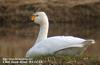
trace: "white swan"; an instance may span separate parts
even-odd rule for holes
[[[60,54],[75,55],[80,55],[87,47],[88,46],[91,44],[95,43],[95,41],[93,40],[86,40],[81,38],[70,36],[56,36],[47,38],[49,24],[47,14],[46,16],[45,12],[36,12],[36,13],[32,15],[32,21],[33,21],[38,24],[40,25],[40,31],[37,39],[34,46],[28,50],[27,54],[26,52],[26,57],[30,57],[42,55],[51,54]]]

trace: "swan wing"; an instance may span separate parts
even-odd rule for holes
[[[59,54],[68,55],[72,55],[77,56],[82,54],[87,48],[91,43],[94,43],[94,40],[87,40],[81,43],[84,44],[83,47],[75,47],[75,46],[62,49],[55,51],[54,55],[55,54]]]

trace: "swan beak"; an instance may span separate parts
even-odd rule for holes
[[[34,21],[36,17],[36,16],[33,15],[31,18],[32,21]]]

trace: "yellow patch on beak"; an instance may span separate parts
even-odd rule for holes
[[[36,16],[32,16],[31,19],[33,22],[35,20]]]

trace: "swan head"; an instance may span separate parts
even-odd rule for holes
[[[47,23],[48,23],[48,19],[46,13],[44,12],[37,12],[33,14],[31,18],[32,21],[37,24],[41,25]]]

